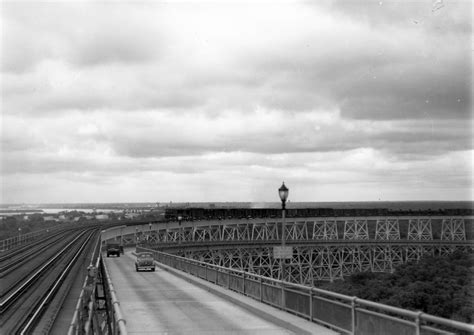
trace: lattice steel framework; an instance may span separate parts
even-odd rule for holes
[[[407,262],[419,261],[424,255],[445,255],[462,248],[454,242],[466,241],[465,219],[461,217],[417,217],[353,218],[337,217],[339,218],[287,219],[286,234],[288,241],[306,241],[293,247],[293,258],[286,263],[287,278],[294,282],[306,284],[321,280],[334,280],[358,271],[392,272],[397,265]],[[279,260],[273,259],[273,245],[279,245],[282,229],[281,221],[261,219],[261,221],[233,222],[198,222],[158,226],[153,231],[138,228],[134,234],[119,236],[124,244],[137,243],[147,243],[152,247],[159,247],[163,245],[178,245],[176,252],[184,256],[218,265],[240,269],[275,278],[281,278]],[[400,232],[400,219],[409,225],[402,237]],[[441,232],[440,239],[433,239],[433,225]],[[338,234],[338,227],[345,227],[341,240]],[[245,243],[262,241],[261,245],[252,246]],[[214,246],[210,242],[223,242],[220,247]],[[226,241],[238,245],[224,247]],[[446,243],[428,243],[431,241],[445,241]],[[179,245],[186,242],[185,248]],[[345,244],[344,239],[352,242]],[[464,246],[469,250],[473,248]]]
[[[368,228],[367,219],[356,219],[354,220],[346,220],[344,223],[344,239],[351,240],[369,240],[369,235]]]
[[[349,247],[327,246],[308,246],[294,247],[293,257],[286,265],[286,279],[292,282],[308,285],[312,284],[316,281],[330,281],[342,278],[356,272],[362,271],[383,272],[393,272],[396,266],[406,262],[417,261],[424,255],[445,255],[462,248],[454,246],[438,246],[376,245],[374,246],[355,246]],[[190,251],[184,251],[181,255],[190,258],[217,265],[233,268],[279,279],[282,277],[279,261],[273,258],[272,247],[257,247],[255,248],[213,249]]]
[[[396,219],[380,219],[376,221],[376,226],[375,239],[378,240],[399,240],[400,238],[399,221]]]
[[[466,236],[464,219],[460,218],[452,218],[448,219],[443,219],[442,224],[441,240],[450,240],[457,241],[466,240]]]
[[[318,220],[314,222],[313,227],[312,239],[319,240],[327,240],[338,239],[337,222],[334,220]]]
[[[323,219],[288,222],[286,226],[287,240],[293,241],[300,240],[339,240],[338,224],[344,225],[343,240],[398,240],[402,239],[413,240],[433,240],[433,232],[432,227],[434,221],[430,218],[408,218],[408,229],[405,237],[401,237],[398,218],[390,218],[371,220],[371,225],[375,224],[375,234],[370,238],[369,231],[369,220],[365,219]],[[138,232],[134,238],[139,240],[148,239],[157,243],[162,242],[170,243],[177,242],[240,241],[279,241],[281,234],[281,222],[258,222],[254,223],[227,223],[220,225],[201,225],[163,228],[149,232]],[[450,241],[466,241],[465,221],[463,218],[438,219],[441,226],[441,240]]]
[[[409,240],[433,240],[432,227],[431,218],[426,219],[426,218],[415,218],[413,219],[409,219],[407,238]]]

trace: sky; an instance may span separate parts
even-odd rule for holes
[[[1,203],[140,202],[278,201],[278,190],[283,180],[290,190],[289,201],[473,200],[472,29],[472,3],[468,0],[249,1],[106,1],[1,1]]]

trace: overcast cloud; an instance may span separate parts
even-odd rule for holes
[[[289,187],[291,201],[434,200],[473,200],[472,169],[472,5],[470,0],[316,1],[172,1],[36,2],[2,1],[1,76],[1,202],[226,201],[277,201],[277,188],[283,179]]]

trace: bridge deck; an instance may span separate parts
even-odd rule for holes
[[[282,322],[278,325],[263,317],[264,313],[260,316],[203,289],[158,267],[155,272],[135,272],[134,265],[134,258],[131,252],[126,252],[124,256],[117,258],[105,258],[123,311],[127,322],[127,328],[130,334],[146,333],[161,334],[256,334],[294,334],[294,328],[290,327],[286,328],[281,326]],[[303,329],[308,329],[311,334],[336,334],[325,328],[288,314],[281,317],[296,318]],[[269,313],[275,316],[286,314],[272,307],[260,304],[262,309],[273,309]],[[243,296],[242,299],[251,299]]]

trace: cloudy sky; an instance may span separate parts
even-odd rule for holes
[[[473,145],[472,120],[472,6],[470,0],[239,1],[145,1],[1,2],[1,203],[161,201],[278,201],[277,189],[284,179],[292,201],[473,200],[472,168]]]

